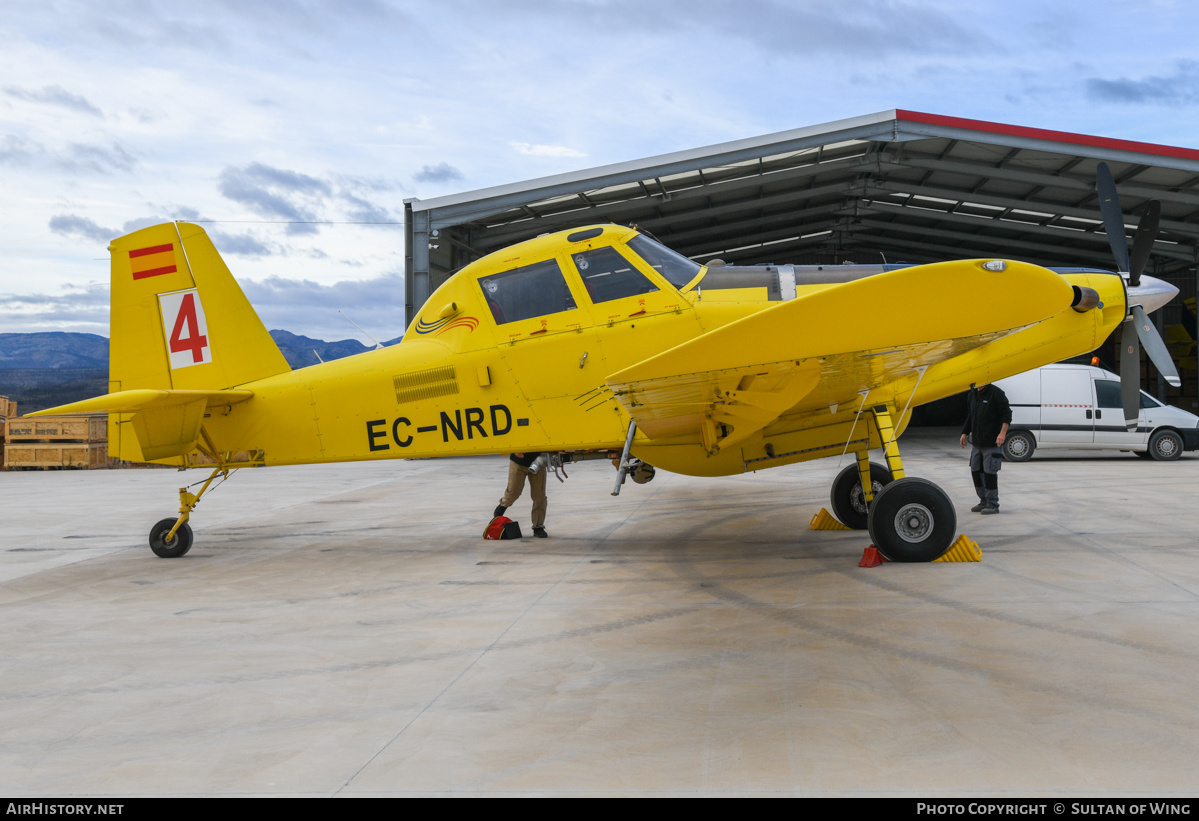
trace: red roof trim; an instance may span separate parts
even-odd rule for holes
[[[1199,160],[1199,150],[1065,132],[1019,126],[897,109],[896,116],[899,120],[1014,136],[1087,146],[1111,150],[1126,151],[1193,160]]]

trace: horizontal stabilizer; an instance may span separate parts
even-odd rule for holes
[[[236,404],[252,397],[254,392],[247,390],[171,390],[135,389],[105,395],[27,414],[31,416],[96,413],[132,413],[147,410],[189,405],[204,400],[206,408]]]
[[[215,408],[228,407],[251,398],[254,392],[247,390],[171,390],[135,389],[110,394],[37,412],[30,416],[79,413],[107,413],[119,416],[118,425],[131,424],[140,448],[140,457],[133,461],[151,461],[184,455],[196,448],[205,411]]]

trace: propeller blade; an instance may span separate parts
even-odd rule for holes
[[[1141,275],[1149,258],[1158,230],[1160,219],[1161,205],[1158,200],[1151,200],[1147,205],[1145,212],[1142,216],[1134,235],[1129,272],[1129,284],[1134,287],[1139,285]]]
[[[1130,315],[1125,318],[1122,326],[1120,360],[1120,371],[1122,404],[1127,429],[1131,431],[1136,429],[1139,420],[1140,402],[1140,350],[1135,318]]]
[[[1097,168],[1097,187],[1101,212],[1108,241],[1120,271],[1128,271],[1130,267],[1126,233],[1123,214],[1112,173],[1106,163],[1100,162]]]
[[[1131,315],[1136,327],[1137,335],[1150,359],[1167,382],[1173,386],[1179,387],[1181,382],[1173,361],[1164,342],[1140,305],[1133,305],[1131,309]]]

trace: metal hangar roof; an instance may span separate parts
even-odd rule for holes
[[[431,199],[405,200],[407,238],[406,285],[408,321],[442,280],[483,254],[544,233],[591,223],[635,224],[674,249],[703,263],[718,257],[731,264],[771,263],[922,262],[961,257],[1004,256],[1052,266],[1078,265],[1114,268],[1096,198],[1095,169],[1100,160],[1111,166],[1132,231],[1135,215],[1150,198],[1162,201],[1162,217],[1150,274],[1175,281],[1187,296],[1194,293],[1194,267],[1199,256],[1199,150],[978,121],[897,109],[783,132]]]

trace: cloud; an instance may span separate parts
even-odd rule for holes
[[[334,340],[349,337],[368,342],[338,311],[342,311],[373,336],[382,341],[399,336],[404,330],[404,295],[403,276],[396,271],[367,280],[345,281],[325,285],[308,280],[297,280],[272,277],[261,280],[241,280],[241,287],[268,329],[280,328],[321,339]]]
[[[1192,61],[1179,61],[1177,70],[1171,76],[1151,76],[1136,80],[1129,78],[1108,79],[1093,77],[1085,80],[1086,93],[1089,98],[1103,102],[1141,104],[1192,105],[1199,101],[1199,63]]]
[[[110,240],[122,233],[114,229],[104,228],[91,220],[74,214],[60,214],[52,217],[49,221],[49,229],[54,233],[70,237],[79,237],[100,242],[107,244]]]
[[[94,116],[103,117],[103,112],[84,97],[69,92],[57,85],[48,85],[39,90],[26,89],[14,86],[5,86],[4,91],[7,95],[19,99],[53,105]]]
[[[332,285],[274,277],[258,281],[245,279],[238,282],[267,329],[282,329],[323,340],[357,339],[365,344],[370,344],[337,310],[342,311],[379,340],[384,341],[400,336],[404,329],[404,291],[402,274],[391,272],[369,280],[339,282]],[[25,333],[53,330],[71,330],[109,335],[109,284],[105,282],[91,284],[83,288],[69,288],[58,294],[0,294],[0,325],[6,332]]]
[[[58,164],[66,170],[74,172],[89,170],[101,173],[108,173],[112,171],[130,172],[137,163],[136,157],[114,142],[108,147],[77,143],[69,145],[58,160]]]
[[[464,176],[461,171],[445,162],[442,162],[435,166],[426,165],[414,175],[414,179],[419,182],[436,183],[443,183],[458,180],[462,180]]]
[[[317,221],[314,205],[297,202],[297,196],[308,200],[316,199],[318,205],[322,196],[327,196],[330,192],[328,184],[304,174],[275,168],[259,163],[252,163],[244,168],[227,167],[220,175],[218,189],[222,195],[247,207],[252,211],[264,217],[275,218],[291,223],[287,230],[289,234],[315,234],[318,229],[312,223]]]
[[[6,163],[14,165],[25,165],[36,155],[44,154],[44,148],[40,145],[15,135],[7,134],[0,143],[0,163]]]
[[[532,144],[524,142],[511,142],[510,144],[519,154],[531,156],[577,158],[587,157],[587,154],[565,146],[536,144]]]
[[[228,166],[220,175],[218,189],[222,195],[245,206],[258,215],[289,223],[287,234],[318,234],[318,223],[337,221],[391,223],[399,221],[389,210],[361,196],[364,191],[390,190],[396,186],[387,181],[345,176],[325,179],[256,162],[240,168]]]
[[[232,234],[217,229],[205,229],[209,236],[222,255],[227,254],[259,257],[282,252],[279,247],[266,244],[250,233]]]
[[[109,285],[105,282],[91,284],[81,289],[70,289],[60,294],[0,294],[0,325],[6,332],[21,333],[43,332],[47,330],[68,330],[101,334],[107,336],[109,332]]]

